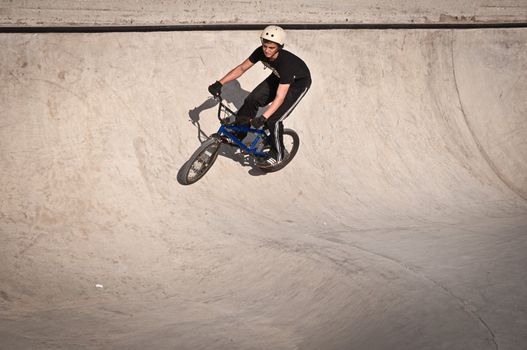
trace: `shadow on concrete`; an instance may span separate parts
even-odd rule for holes
[[[237,80],[224,85],[222,89],[222,96],[226,103],[234,106],[237,111],[240,108],[249,92],[242,89],[240,84]],[[198,139],[202,144],[205,139],[209,137],[201,128],[200,119],[201,119],[200,114],[206,110],[217,107],[218,101],[211,97],[207,97],[205,101],[200,105],[190,110],[188,115],[194,126],[196,126],[198,133]]]

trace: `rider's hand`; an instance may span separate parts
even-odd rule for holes
[[[265,125],[267,119],[262,115],[252,119],[250,122],[251,126],[257,129],[258,129]]]
[[[218,81],[215,82],[208,87],[208,91],[214,96],[216,97],[220,96],[222,87],[222,84]]]

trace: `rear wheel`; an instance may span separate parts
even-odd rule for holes
[[[261,166],[257,166],[262,170],[266,172],[274,172],[283,169],[286,165],[290,163],[295,156],[299,148],[299,143],[300,143],[298,134],[294,130],[290,129],[284,129],[283,137],[284,147],[284,156],[282,161],[273,166],[267,167]]]
[[[196,150],[187,162],[183,166],[178,174],[178,179],[181,184],[185,185],[189,185],[194,183],[201,179],[212,166],[217,158],[221,142],[219,139],[212,137],[203,142],[200,147]]]

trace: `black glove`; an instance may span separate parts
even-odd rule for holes
[[[214,96],[216,97],[220,96],[222,87],[222,84],[218,81],[215,82],[208,87],[208,91]]]
[[[252,127],[258,129],[265,125],[266,121],[266,118],[262,115],[259,116],[251,120],[250,123]]]

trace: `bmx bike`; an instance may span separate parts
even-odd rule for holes
[[[216,160],[222,145],[226,145],[237,148],[243,153],[251,157],[255,158],[255,166],[265,172],[274,172],[283,169],[295,156],[299,147],[299,136],[294,130],[285,128],[283,132],[284,149],[284,155],[283,160],[271,166],[267,166],[259,165],[258,160],[264,159],[269,156],[270,146],[270,138],[268,129],[258,129],[235,125],[235,121],[236,113],[226,105],[221,96],[214,97],[218,102],[218,108],[217,117],[220,123],[220,126],[217,132],[209,136],[198,148],[180,170],[178,174],[178,179],[181,184],[186,185],[193,184],[202,178],[212,166]],[[240,132],[253,136],[251,141],[246,145],[237,136]]]

